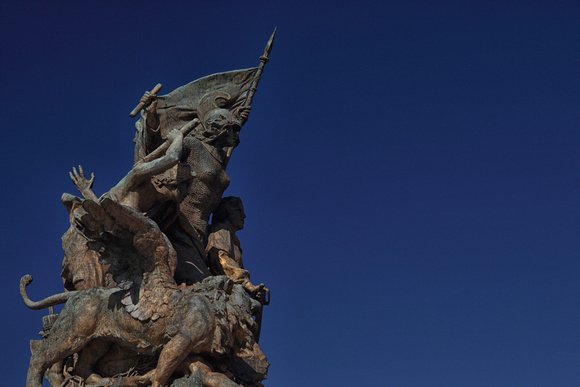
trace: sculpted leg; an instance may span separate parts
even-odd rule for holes
[[[215,372],[206,364],[200,361],[190,363],[189,368],[192,375],[196,374],[200,376],[204,387],[238,387],[240,385],[231,380],[225,375],[220,373]]]
[[[98,304],[98,297],[89,298],[89,299],[77,297],[78,298],[71,298],[64,307],[55,323],[51,329],[47,338],[42,344],[38,351],[32,354],[29,367],[26,386],[29,387],[35,387],[42,386],[42,380],[44,372],[54,364],[83,349],[90,341],[90,337],[95,330],[97,322],[97,309],[95,304]]]
[[[68,340],[63,340],[59,341],[55,339],[51,340],[54,336],[49,336],[39,351],[33,354],[31,357],[27,378],[26,387],[38,387],[42,386],[42,379],[45,371],[54,364],[77,352],[85,346],[89,341],[89,339],[85,337],[78,337]]]
[[[27,375],[26,387],[42,387],[42,381],[44,369],[48,368],[48,365],[44,366],[43,364],[38,364],[41,359],[37,359],[34,354],[31,358],[29,367]]]
[[[97,374],[96,365],[99,359],[109,351],[111,344],[103,341],[96,340],[89,343],[81,352],[77,363],[75,367],[75,373],[84,379],[87,384],[95,384],[98,382],[105,382],[100,375]]]
[[[59,361],[51,366],[45,375],[45,377],[49,383],[49,384],[54,385],[60,386],[64,382],[65,378],[63,373],[64,371],[64,361]]]
[[[187,335],[179,333],[165,346],[160,355],[157,367],[154,373],[152,383],[152,387],[162,387],[166,385],[167,381],[177,367],[185,358],[189,353],[192,346],[192,339]]]
[[[180,331],[166,344],[159,357],[158,364],[152,382],[152,387],[164,387],[168,380],[175,370],[192,351],[198,352],[201,349],[209,349],[209,343],[211,343],[212,335],[210,311],[208,305],[200,298],[193,298],[190,303],[190,307]]]

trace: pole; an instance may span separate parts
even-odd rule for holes
[[[244,106],[251,106],[252,100],[255,93],[263,71],[265,65],[269,60],[269,55],[272,49],[275,35],[276,31],[276,27],[273,32],[266,45],[264,53],[260,58],[260,63],[257,70],[251,85],[246,101],[244,102]]]

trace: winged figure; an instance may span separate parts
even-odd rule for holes
[[[149,383],[153,386],[165,386],[178,368],[186,368],[214,381],[217,386],[258,385],[265,376],[268,364],[254,338],[257,327],[252,317],[252,303],[241,286],[224,276],[213,276],[191,287],[180,289],[173,278],[169,263],[174,252],[170,242],[154,221],[135,210],[108,198],[97,201],[85,199],[81,205],[86,212],[81,218],[90,247],[99,252],[101,259],[110,265],[109,270],[119,286],[112,288],[99,287],[62,293],[38,302],[31,302],[26,293],[26,287],[33,278],[26,275],[21,281],[21,296],[28,307],[39,309],[67,302],[45,340],[32,355],[27,380],[27,387],[41,387],[43,373],[54,364],[76,353],[82,353],[77,362],[77,374],[84,378],[96,377],[95,360],[108,351],[112,342],[138,353],[158,357],[157,366],[147,374],[127,379],[126,383]],[[235,382],[223,373],[215,372],[211,367],[211,360],[190,356],[200,355],[226,358],[235,373],[230,372]],[[239,362],[243,363],[253,371],[242,371]]]

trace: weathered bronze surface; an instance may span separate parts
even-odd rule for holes
[[[262,284],[254,285],[242,262],[240,242],[235,233],[244,227],[245,214],[240,197],[221,198],[230,181],[225,171],[234,149],[239,143],[239,134],[250,113],[252,100],[273,44],[273,33],[257,68],[220,73],[201,78],[162,96],[157,96],[162,84],[144,94],[131,116],[141,115],[136,124],[135,165],[120,182],[99,198],[91,191],[96,177],[86,178],[81,166],[69,175],[83,198],[63,193],[62,201],[69,214],[70,226],[62,238],[64,254],[62,275],[65,291],[35,303],[27,297],[26,288],[32,281],[32,275],[21,278],[20,291],[24,303],[31,309],[50,308],[49,315],[43,318],[42,340],[31,341],[31,357],[26,386],[40,387],[44,376],[54,386],[261,386],[270,365],[258,344],[263,306],[268,304],[270,291]],[[59,315],[53,314],[52,307],[65,303]],[[213,212],[212,225],[208,226]]]

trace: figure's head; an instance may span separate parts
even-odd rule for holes
[[[246,216],[242,202],[239,197],[230,197],[232,196],[223,198],[214,212],[212,221],[214,224],[219,223],[229,223],[235,231],[243,229]]]
[[[177,165],[160,174],[156,175],[152,178],[152,182],[162,201],[172,201],[176,203],[181,203],[189,193],[189,191],[193,178],[191,168],[186,162],[179,162]]]
[[[209,113],[202,118],[202,127],[195,133],[200,140],[207,142],[213,142],[220,141],[220,146],[235,147],[239,144],[239,135],[242,123],[240,119],[236,117],[233,113],[226,109],[219,108],[210,111]]]
[[[219,91],[209,93],[202,97],[199,104],[198,113],[198,117],[202,123],[202,126],[196,130],[196,137],[205,142],[220,142],[219,146],[226,147],[236,147],[239,143],[239,133],[243,124],[243,120],[227,109],[231,106],[231,96],[223,92]]]

